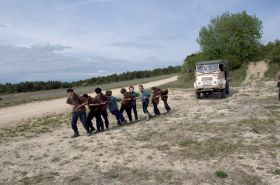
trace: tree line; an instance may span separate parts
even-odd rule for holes
[[[233,14],[226,12],[211,19],[208,25],[201,28],[197,41],[201,49],[200,51],[187,56],[182,67],[182,76],[187,80],[193,79],[193,74],[189,73],[194,70],[197,61],[214,60],[218,60],[220,59],[229,61],[231,70],[239,69],[244,63],[266,59],[270,60],[270,62],[276,62],[280,63],[280,41],[278,40],[264,44],[261,43],[262,31],[262,21],[255,15],[248,15],[246,11]]]
[[[152,70],[143,70],[139,71],[125,72],[118,74],[113,74],[106,76],[101,76],[95,77],[88,79],[70,82],[54,81],[29,81],[17,83],[12,83],[0,84],[0,94],[7,94],[23,92],[28,92],[32,91],[45,90],[65,88],[70,88],[80,86],[88,86],[97,85],[121,81],[137,79],[152,77],[156,77],[157,76],[170,74],[177,73],[181,70],[181,66],[170,66],[166,68],[159,68]]]

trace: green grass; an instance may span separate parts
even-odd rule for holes
[[[230,86],[234,87],[238,87],[241,86],[242,82],[245,80],[247,71],[248,64],[246,63],[247,64],[243,64],[240,68],[230,71],[230,76],[231,80],[230,82]]]
[[[229,175],[225,172],[223,171],[216,171],[215,174],[217,177],[221,178],[225,178]]]
[[[277,73],[280,69],[280,63],[276,63],[271,62],[267,63],[269,64],[268,69],[264,75],[265,77],[265,79],[270,80],[274,80],[276,79],[276,75]]]
[[[34,119],[18,125],[11,127],[1,128],[0,133],[0,142],[4,141],[6,139],[17,137],[22,137],[29,138],[37,136],[39,134],[47,133],[52,131],[57,128],[69,122],[69,113],[64,113],[66,114],[50,115],[40,118]]]
[[[22,93],[18,93],[5,95],[1,95],[0,100],[0,108],[3,107],[13,106],[17,105],[31,102],[36,101],[48,100],[58,98],[65,97],[66,93],[66,89],[55,89],[53,90],[48,90],[32,92]],[[101,88],[104,89],[111,89],[123,87],[126,87],[130,85],[140,84],[163,79],[171,77],[176,75],[177,74],[173,74],[169,75],[166,75],[155,77],[139,79],[129,80],[131,81],[126,81],[111,83],[101,85],[97,85]],[[75,91],[79,94],[86,93],[90,93],[95,91],[93,90],[98,86],[91,86],[88,86],[84,87],[74,87]]]
[[[280,169],[277,169],[273,171],[273,174],[276,175],[280,175]]]

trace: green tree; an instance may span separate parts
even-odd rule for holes
[[[226,12],[221,15],[211,19],[209,24],[201,29],[199,33],[199,37],[197,41],[200,45],[202,52],[206,55],[211,59],[226,59],[230,61],[233,69],[238,67],[244,62],[248,61],[253,60],[257,57],[260,45],[260,41],[262,34],[262,22],[254,15],[249,15],[244,11],[240,13],[231,14]]]

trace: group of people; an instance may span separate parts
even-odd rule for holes
[[[95,88],[96,97],[92,97],[87,94],[84,94],[81,96],[75,93],[73,89],[67,89],[67,93],[68,97],[66,103],[72,106],[72,111],[71,126],[74,132],[74,134],[70,137],[74,138],[79,136],[77,124],[79,118],[84,128],[87,132],[87,136],[89,136],[94,132],[100,132],[109,129],[109,123],[107,109],[115,116],[118,125],[122,125],[128,123],[123,114],[124,110],[127,115],[129,122],[133,122],[132,115],[132,111],[137,122],[138,118],[137,105],[136,103],[137,99],[141,99],[142,103],[143,111],[146,117],[147,122],[151,117],[151,113],[147,110],[150,103],[150,98],[152,103],[155,116],[159,116],[160,112],[158,106],[160,99],[164,102],[164,106],[167,112],[171,112],[171,109],[167,102],[168,98],[168,90],[162,90],[157,87],[151,87],[151,95],[148,90],[144,89],[143,85],[138,86],[140,93],[135,92],[133,86],[129,86],[129,92],[124,88],[121,89],[122,98],[118,98],[112,95],[112,91],[107,90],[104,95],[101,88]],[[96,128],[94,127],[92,121],[94,117],[96,120]],[[121,106],[119,110],[117,101],[121,101]],[[89,111],[88,116],[86,113],[86,106],[88,106]]]

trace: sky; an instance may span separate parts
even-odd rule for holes
[[[0,0],[0,83],[27,81],[52,80],[70,81],[135,70],[151,69],[162,67],[181,65],[186,56],[200,50],[197,40],[200,28],[208,24],[210,19],[227,11],[233,13],[244,11],[251,15],[255,14],[263,23],[263,33],[262,42],[266,43],[280,38],[280,1],[276,0],[157,0],[23,0]]]

